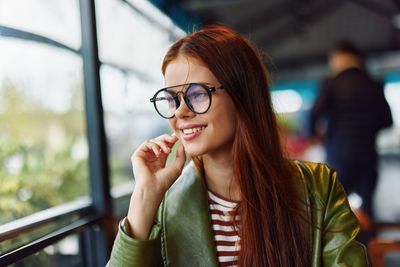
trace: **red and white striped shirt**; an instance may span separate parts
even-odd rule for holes
[[[213,230],[217,253],[220,266],[237,266],[238,254],[240,250],[240,239],[234,225],[233,218],[233,212],[235,208],[238,204],[238,202],[231,201],[218,196],[210,191],[208,191],[209,208],[211,215],[212,228]],[[240,220],[240,216],[236,214],[235,220],[238,221]]]

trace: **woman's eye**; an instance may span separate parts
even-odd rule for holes
[[[161,102],[166,102],[170,103],[174,101],[174,99],[170,97],[158,97],[157,96],[156,101]]]
[[[190,97],[193,99],[197,101],[205,99],[207,94],[205,93],[199,92],[201,93],[195,93]]]
[[[206,94],[204,93],[199,93],[195,95],[196,98],[200,98],[205,97]]]

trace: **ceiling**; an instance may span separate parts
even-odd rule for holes
[[[359,49],[369,57],[374,57],[386,54],[389,51],[396,51],[400,49],[400,0],[251,0],[152,0],[152,2],[173,19],[182,29],[189,31],[195,27],[216,23],[229,26],[249,38],[271,56],[275,66],[282,70],[288,70],[302,66],[309,66],[325,62],[327,53],[336,43],[345,40],[353,42]]]

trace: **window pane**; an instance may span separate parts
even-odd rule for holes
[[[143,141],[169,131],[166,121],[158,116],[149,100],[152,96],[159,83],[153,83],[141,81],[137,76],[127,75],[114,68],[103,65],[100,72],[101,76],[102,94],[103,102],[105,113],[105,126],[109,145],[112,185],[117,185],[132,178],[132,173],[130,159],[132,153]]]
[[[64,0],[60,1],[46,0],[37,1],[31,0],[0,0],[0,25],[15,28],[19,30],[35,33],[62,43],[76,49],[80,49],[81,43],[80,19],[79,8],[79,0]]]
[[[169,37],[173,35],[166,28],[148,20],[129,5],[123,1],[109,0],[96,0],[97,26],[100,58],[103,63],[100,71],[103,103],[105,114],[105,124],[107,137],[109,144],[111,175],[111,182],[113,186],[120,185],[132,179],[132,172],[130,158],[134,150],[145,140],[170,131],[166,121],[158,116],[149,100],[157,90],[163,86],[161,71],[161,64],[164,53],[174,40]],[[133,189],[131,185],[121,185],[122,191],[115,187],[112,192],[113,196],[120,195],[127,188]],[[156,10],[154,6],[148,7]]]
[[[160,71],[162,58],[166,50],[171,43],[169,32],[152,23],[134,10],[128,4],[115,0],[96,0],[97,25],[98,29],[99,51],[100,60],[137,71],[143,78],[159,80],[161,76]]]
[[[65,202],[73,200],[80,196],[88,195],[88,173],[87,160],[88,154],[84,116],[82,80],[82,61],[80,56],[64,50],[41,44],[9,38],[0,37],[0,180],[0,224],[4,223]]]

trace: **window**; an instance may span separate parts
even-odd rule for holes
[[[88,172],[87,161],[88,153],[84,115],[82,74],[82,58],[71,50],[51,45],[51,40],[45,43],[42,35],[30,35],[30,39],[0,38],[0,127],[0,192],[2,200],[0,204],[1,224],[68,201],[88,195]],[[18,9],[20,5],[29,5],[30,1],[8,1],[1,4],[0,25],[7,25],[9,35],[29,37],[21,29],[30,30],[66,41],[77,46],[80,46],[80,29],[75,27],[81,22],[77,16],[78,8],[77,1],[40,2],[30,10],[38,19],[33,19],[26,14],[10,16],[28,8]],[[65,36],[56,33],[59,28],[68,29]],[[53,16],[59,12],[64,16]]]
[[[131,179],[130,154],[139,141],[158,133],[165,123],[157,117],[148,100],[156,88],[163,84],[159,70],[162,56],[169,43],[184,33],[150,4],[144,1],[100,0],[84,0],[38,1],[16,0],[0,2],[0,207],[0,266],[104,266],[108,258],[113,235],[119,218],[109,216],[111,206],[108,165],[111,165],[112,184],[121,184]],[[115,214],[123,214],[128,205],[126,196],[130,195],[132,187],[126,187],[122,190],[113,189],[111,194],[119,199],[120,206],[114,207]],[[96,40],[95,1],[98,8],[98,40]],[[107,154],[105,135],[106,130],[110,149]]]
[[[124,183],[132,180],[130,157],[133,152],[144,140],[160,135],[168,130],[165,120],[159,118],[149,100],[158,88],[161,88],[163,84],[161,72],[161,65],[164,53],[176,37],[142,14],[128,2],[109,0],[96,0],[97,25],[99,44],[99,55],[102,63],[100,71],[103,104],[105,112],[105,123],[107,138],[109,145],[111,180],[112,185],[125,187]]]
[[[27,38],[31,34],[36,34],[43,37],[63,44],[77,50],[81,45],[81,30],[80,23],[79,0],[62,0],[58,1],[46,0],[39,1],[17,0],[11,1],[1,1],[0,18],[0,25],[2,26],[14,28],[24,32]]]

